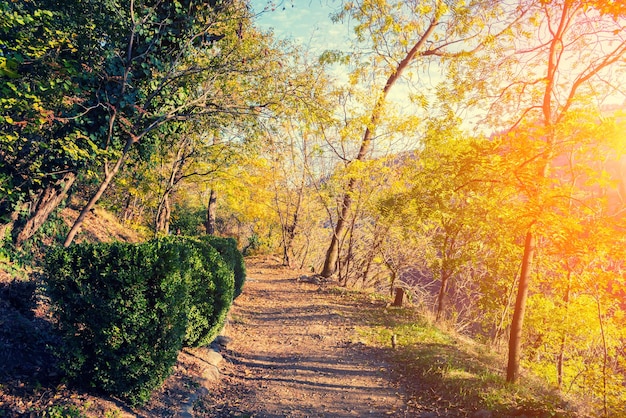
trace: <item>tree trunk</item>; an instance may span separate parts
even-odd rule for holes
[[[387,257],[383,255],[384,263],[384,264],[390,272],[391,275],[390,280],[390,286],[389,288],[390,292],[390,296],[393,296],[396,288],[395,284],[397,279],[398,273],[397,269],[394,266],[392,261]]]
[[[110,171],[106,169],[106,163],[105,166],[105,175],[104,179],[96,192],[83,208],[78,216],[69,232],[63,245],[65,247],[69,247],[83,223],[85,218],[89,212],[95,205],[100,198],[107,189],[113,179],[118,172],[124,162],[127,155],[134,142],[130,137],[127,141],[123,150],[115,165]]]
[[[306,242],[304,246],[304,248],[301,252],[301,259],[299,268],[304,270],[307,259],[309,251],[310,245],[310,241],[309,237],[305,235]],[[314,271],[314,267],[310,265],[310,269],[313,273]]]
[[[339,277],[341,283],[343,273],[343,283],[344,287],[347,287],[354,259],[355,237],[354,232],[355,224],[358,214],[355,213],[351,218],[350,225],[349,229],[347,233],[348,240],[345,258],[339,258],[339,263],[338,265]],[[356,282],[358,279],[358,275],[355,279],[354,286],[356,286]]]
[[[305,182],[304,174],[303,176],[298,190],[298,194],[293,214],[291,218],[291,223],[283,226],[283,265],[291,268],[291,260],[290,253],[292,253],[292,246],[296,235],[296,231],[298,227],[299,217],[302,203],[302,199]]]
[[[604,417],[608,417],[607,388],[607,382],[608,354],[607,341],[604,326],[602,311],[599,297],[596,293],[595,297],[597,306],[598,315],[598,319],[600,327],[602,341],[603,355],[602,377],[603,389],[602,395],[603,403],[603,407]]]
[[[298,193],[298,197],[292,218],[292,222],[290,226],[289,224],[287,237],[288,239],[286,249],[287,253],[292,253],[293,242],[295,238],[297,229],[299,225],[301,206],[302,208],[302,198],[304,193],[305,179],[303,175]]]
[[[170,229],[171,213],[171,207],[169,197],[166,201],[165,209],[164,222],[164,231],[166,234],[169,233]],[[177,231],[177,234],[181,232]]]
[[[163,232],[168,235],[169,229],[171,217],[171,213],[170,198],[182,176],[182,172],[186,159],[185,152],[188,146],[187,138],[184,138],[182,142],[179,145],[176,155],[166,186],[160,199],[155,218],[155,233]]]
[[[128,193],[128,194],[124,202],[124,204],[121,217],[121,222],[125,223],[130,220],[131,216],[131,205],[133,197],[131,193]]]
[[[343,232],[343,226],[344,221],[340,217],[331,237],[331,241],[328,249],[327,250],[322,270],[320,274],[323,277],[328,278],[334,274],[337,268],[338,254],[338,241],[337,234]],[[342,225],[339,225],[340,222]]]
[[[363,281],[364,287],[367,281],[368,281],[374,259],[380,248],[382,244],[384,237],[387,233],[388,229],[386,228],[380,229],[376,227],[376,231],[374,239],[374,244],[370,249],[366,256],[366,266],[363,273]]]
[[[526,236],[522,263],[514,312],[512,320],[509,341],[509,347],[507,371],[506,381],[513,384],[517,379],[519,375],[519,368],[522,332],[526,304],[526,300],[528,295],[528,288],[530,280],[530,271],[534,257],[535,243],[534,235],[531,229],[528,229]]]
[[[436,322],[439,322],[441,319],[443,314],[445,302],[445,298],[447,291],[449,280],[450,274],[442,268],[441,277],[441,282],[440,289],[438,294],[437,303],[436,318]]]
[[[387,97],[390,90],[418,53],[418,52],[433,32],[438,22],[438,19],[433,19],[424,33],[389,76],[384,87],[376,101],[370,117],[369,123],[362,139],[360,148],[355,160],[358,161],[364,161],[369,151],[376,127],[378,126]],[[320,275],[327,278],[334,274],[337,268],[338,255],[339,249],[339,238],[343,233],[345,225],[345,220],[349,212],[352,203],[351,194],[353,193],[356,182],[352,177],[348,183],[342,200],[341,211],[337,222],[334,229],[329,247],[327,251],[323,269]]]
[[[76,173],[66,173],[62,178],[42,191],[34,203],[34,207],[30,212],[29,217],[23,225],[13,232],[14,242],[17,248],[20,248],[25,241],[32,237],[39,228],[46,221],[50,215],[66,197],[69,190],[76,180]]]
[[[348,183],[347,190],[344,195],[341,208],[342,208],[340,213],[331,238],[331,242],[327,251],[322,271],[320,274],[323,277],[327,278],[333,275],[336,272],[339,253],[339,238],[343,233],[345,226],[345,222],[352,203],[351,192],[353,190],[355,181],[352,178]]]
[[[163,233],[167,235],[169,232],[169,228],[171,213],[169,196],[170,194],[168,190],[162,197],[157,210],[155,226],[155,233]]]
[[[292,266],[292,262],[290,255],[292,247],[292,243],[295,237],[295,230],[297,223],[297,211],[294,215],[293,223],[284,227],[283,236],[283,266],[290,267]]]
[[[398,287],[396,288],[395,289],[395,297],[392,306],[397,307],[402,307],[403,305],[404,296],[405,292],[403,288],[402,287]]]
[[[287,234],[288,236],[291,232],[286,227],[286,231],[283,232],[284,236],[283,249],[283,261],[282,265],[286,267],[291,267],[291,260],[289,252],[290,245],[287,242],[288,239]]]
[[[564,333],[561,338],[559,353],[557,359],[557,384],[559,389],[561,389],[563,382],[563,372],[565,349],[566,345],[567,335]],[[565,309],[567,314],[569,307],[570,295],[571,289],[571,270],[568,266],[567,278],[568,282],[566,290],[564,297]]]
[[[499,338],[501,334],[505,328],[504,324],[507,317],[507,314],[511,305],[511,302],[517,281],[518,276],[516,271],[516,274],[507,292],[506,304],[503,308],[500,319],[498,324],[494,324],[494,327],[492,343],[493,346],[500,345]]]
[[[138,203],[139,199],[138,196],[129,194],[125,202],[124,207],[122,214],[121,219],[123,223],[128,223],[134,220],[141,212],[138,208]]]
[[[215,235],[216,231],[216,209],[217,193],[215,189],[211,188],[207,207],[206,216],[205,229],[206,227],[206,233],[210,235]]]

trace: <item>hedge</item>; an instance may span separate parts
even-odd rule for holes
[[[65,344],[58,348],[62,367],[72,380],[124,398],[131,404],[141,403],[148,399],[152,390],[163,382],[175,363],[187,328],[189,312],[189,297],[188,286],[192,256],[187,249],[179,245],[160,245],[157,241],[139,245],[122,243],[76,245],[67,249],[59,248],[49,252],[45,261],[48,290]]]
[[[225,238],[209,235],[201,236],[201,240],[207,242],[218,251],[225,261],[229,264],[233,271],[235,283],[234,298],[238,297],[241,293],[246,279],[246,272],[244,258],[241,252],[237,248],[236,240],[232,238]]]
[[[58,351],[62,367],[70,379],[121,397],[132,405],[144,402],[169,374],[183,345],[197,346],[209,343],[220,330],[232,301],[234,290],[234,275],[232,269],[214,248],[198,240],[184,237],[173,237],[140,244],[115,243],[109,244],[83,244],[51,250],[45,260],[45,269],[50,299],[65,343]]]
[[[184,342],[185,346],[197,347],[209,344],[218,334],[222,328],[233,300],[234,290],[234,273],[230,265],[213,246],[196,238],[179,236],[165,238],[169,242],[177,242],[198,253],[200,263],[194,266],[189,287],[190,299],[190,306],[189,321]]]

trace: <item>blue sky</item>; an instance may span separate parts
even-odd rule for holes
[[[260,14],[256,21],[258,26],[264,29],[273,28],[277,39],[290,39],[316,53],[320,53],[328,49],[344,49],[351,33],[348,25],[333,24],[329,16],[341,6],[340,0],[279,0],[272,2],[265,0],[252,0],[251,4],[255,12]],[[275,4],[274,10],[272,10],[271,2]]]
[[[353,35],[353,31],[350,25],[345,23],[333,23],[329,15],[337,12],[342,6],[342,0],[251,0],[251,4],[255,13],[259,15],[256,20],[256,24],[263,29],[272,28],[278,39],[290,39],[301,45],[311,53],[311,57],[316,57],[326,50],[340,50],[349,51],[352,46],[350,39]],[[414,113],[414,108],[408,99],[408,91],[405,82],[399,82],[392,90],[387,100],[395,103],[396,109],[401,112]],[[348,69],[340,65],[335,65],[330,68],[330,73],[337,83],[347,83]]]

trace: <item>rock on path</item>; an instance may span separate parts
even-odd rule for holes
[[[359,317],[359,307],[342,302],[340,297],[319,292],[317,285],[299,281],[297,273],[256,260],[248,265],[248,279],[242,295],[235,301],[226,334],[231,338],[227,348],[223,350],[222,379],[209,389],[209,394],[200,397],[195,403],[194,416],[212,417],[257,417],[262,418],[285,417],[399,417],[408,416],[404,406],[404,394],[392,381],[387,366],[363,345],[356,343],[354,326]]]

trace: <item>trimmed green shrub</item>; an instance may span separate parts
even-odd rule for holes
[[[238,250],[236,240],[232,238],[225,238],[207,235],[201,237],[201,240],[207,242],[216,249],[233,270],[235,283],[234,298],[238,297],[241,293],[246,279],[246,272],[244,258],[241,252]]]
[[[187,329],[189,313],[189,285],[192,267],[202,263],[197,253],[182,245],[154,241],[140,245],[123,243],[103,244],[84,244],[54,249],[47,255],[45,262],[48,290],[65,344],[59,348],[60,362],[70,379],[124,398],[132,405],[144,402],[149,398],[151,391],[162,383],[175,363]]]
[[[234,275],[233,270],[218,251],[211,245],[195,238],[182,236],[173,236],[161,239],[165,242],[174,242],[179,243],[198,253],[200,263],[193,266],[189,287],[190,299],[190,305],[189,320],[184,341],[185,346],[197,347],[209,344],[218,334],[223,326],[233,300],[234,286]]]
[[[61,366],[72,380],[121,397],[133,405],[146,401],[153,389],[160,385],[169,374],[182,346],[199,346],[209,344],[222,328],[233,299],[234,287],[234,270],[211,245],[194,238],[174,236],[139,244],[114,243],[110,244],[85,244],[51,250],[44,261],[49,294],[65,344],[58,349]]]

